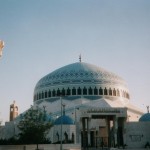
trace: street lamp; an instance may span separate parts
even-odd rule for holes
[[[62,111],[63,108],[62,107],[66,106],[64,104],[63,106],[62,100],[62,96],[66,96],[65,95],[64,93],[59,93],[61,105],[61,127],[60,132],[61,132],[60,135],[60,150],[62,150],[63,146],[62,145],[62,129],[63,119],[62,115],[63,117],[63,109]]]
[[[63,147],[62,142],[62,132],[63,118],[63,112],[62,108],[63,109],[62,107],[66,106],[64,105],[63,105],[62,101],[62,97],[65,96],[65,92],[62,91],[61,93],[60,90],[58,94],[57,92],[57,96],[60,96],[61,110],[61,117],[60,115],[61,119],[60,121],[61,121],[60,133],[61,131],[60,136],[60,150],[62,150]]]
[[[75,133],[75,143],[77,143],[77,127],[78,129],[77,124],[77,114],[76,110],[80,110],[79,109],[78,107],[74,107],[74,112],[72,113],[74,116],[74,123],[76,128]]]
[[[75,137],[76,136],[75,144],[76,142],[77,144],[77,117],[76,110],[79,110],[79,108],[74,107],[74,111],[75,119],[76,133]]]
[[[14,127],[14,139],[16,135],[16,123],[17,122],[13,121]]]
[[[62,120],[63,122],[62,117],[62,98],[60,94],[60,96],[61,108],[61,130],[60,137],[61,138],[60,141],[61,139],[60,143],[61,141],[60,146],[60,150],[62,150]]]

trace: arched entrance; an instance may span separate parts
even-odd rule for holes
[[[124,108],[98,108],[100,109],[95,108],[91,108],[91,109],[82,110],[82,111],[84,115],[81,115],[81,122],[82,126],[81,133],[81,144],[84,149],[86,149],[89,147],[93,147],[97,148],[104,147],[110,147],[123,146],[124,142],[124,124],[126,120],[126,111],[128,111]]]

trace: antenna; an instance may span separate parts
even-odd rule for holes
[[[0,127],[2,124],[2,119],[0,117]],[[1,111],[0,113],[1,115]]]
[[[147,113],[149,113],[149,106],[145,106],[147,107]]]
[[[63,115],[65,115],[65,106],[67,105],[63,104],[62,103],[63,111]]]
[[[81,53],[79,56],[79,62],[81,62]]]

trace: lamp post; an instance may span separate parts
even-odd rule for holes
[[[61,108],[61,126],[60,133],[61,131],[60,136],[60,150],[62,150],[62,120],[63,122],[62,117],[62,97],[60,95]]]
[[[74,107],[74,111],[75,119],[76,133],[75,138],[76,136],[75,140],[75,143],[77,143],[77,117],[76,110],[79,110],[79,108]]]
[[[62,97],[66,95],[65,94],[64,92],[60,92],[56,95],[60,96],[61,110],[61,120],[60,133],[60,150],[62,150],[63,146],[62,141],[62,131],[63,119],[62,121],[63,117],[62,118],[63,115],[63,110],[62,109],[64,108],[61,108],[65,106],[66,105],[63,106]]]
[[[16,123],[17,122],[13,121],[14,127],[14,139],[16,135]]]

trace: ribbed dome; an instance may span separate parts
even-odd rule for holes
[[[56,120],[54,123],[56,125],[61,125],[61,123],[65,125],[73,125],[74,124],[73,120],[68,116],[64,115],[62,116],[57,119]]]
[[[89,98],[91,97],[89,96],[104,95],[116,96],[114,98],[121,97],[129,99],[129,94],[128,89],[126,83],[122,78],[111,72],[107,71],[104,69],[91,64],[86,63],[82,62],[78,62],[76,63],[70,64],[60,68],[47,75],[40,79],[38,83],[36,85],[34,92],[34,101],[41,100],[47,100],[54,101],[51,99],[57,97],[58,93],[62,92],[63,93],[71,98],[73,98],[76,96],[82,96],[80,95],[86,96]]]
[[[140,122],[144,121],[142,122],[149,121],[150,121],[150,113],[145,113],[147,114],[142,115],[139,120]]]
[[[124,80],[120,77],[113,73],[107,71],[101,68],[94,65],[82,62],[77,62],[79,63],[74,63],[63,67],[58,69],[47,75],[41,79],[40,79],[35,88],[35,90],[36,90],[43,87],[52,85],[52,86],[60,84],[78,83],[103,83],[120,84],[125,84]]]

